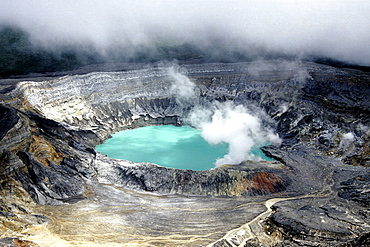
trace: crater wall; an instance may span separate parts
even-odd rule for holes
[[[317,245],[330,246],[334,237],[338,244],[365,244],[370,228],[367,223],[368,201],[370,137],[369,109],[370,77],[369,73],[303,62],[275,60],[228,64],[175,65],[177,75],[184,75],[195,83],[194,95],[184,98],[172,88],[178,78],[169,72],[170,65],[153,65],[135,70],[112,72],[95,72],[83,75],[72,75],[44,80],[30,80],[17,83],[16,87],[2,91],[0,111],[1,126],[0,131],[1,183],[4,197],[0,209],[4,237],[24,237],[19,231],[39,222],[44,224],[47,219],[36,221],[32,200],[38,204],[50,205],[72,205],[77,202],[116,203],[113,191],[125,198],[130,194],[130,201],[138,199],[134,207],[148,207],[152,199],[146,195],[159,196],[161,203],[157,205],[155,220],[144,208],[134,219],[125,214],[125,222],[143,222],[137,229],[146,229],[146,236],[153,238],[166,233],[173,234],[183,227],[175,218],[184,213],[175,205],[177,200],[194,209],[199,219],[213,220],[196,239],[196,243],[211,243],[215,246],[228,246],[232,243],[237,246],[268,244]],[[210,171],[199,172],[169,169],[146,163],[139,164],[111,159],[95,151],[94,147],[115,132],[124,129],[156,124],[183,124],[189,112],[195,105],[208,106],[210,102],[227,102],[245,106],[252,113],[257,115],[265,125],[275,129],[282,140],[282,144],[263,147],[263,151],[276,160],[271,162],[258,162],[246,161],[234,166],[223,166]],[[218,213],[234,211],[228,214],[229,220],[216,220],[204,206],[216,199],[223,207],[214,210]],[[243,205],[234,212],[238,200],[253,204],[253,217],[243,222],[238,215],[249,212]],[[191,246],[193,236],[186,236],[182,241],[183,246]],[[276,200],[275,205],[263,211],[270,198]],[[313,220],[306,224],[301,215],[310,215]],[[267,217],[263,224],[256,224],[259,215]],[[328,220],[326,224],[318,225],[323,213]],[[160,244],[180,243],[169,238]],[[163,218],[169,207],[172,218]],[[236,233],[231,232],[223,237],[227,229],[237,229]],[[188,200],[183,198],[197,196],[203,199]],[[335,232],[329,229],[334,225],[340,226]],[[9,221],[17,222],[9,228]],[[17,200],[11,199],[15,192]],[[119,201],[125,205],[129,201]]]

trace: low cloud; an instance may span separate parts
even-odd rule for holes
[[[248,53],[258,57],[270,52],[275,52],[300,57],[321,56],[362,65],[370,65],[370,51],[368,47],[370,36],[369,24],[370,20],[370,2],[366,0],[355,1],[325,1],[319,0],[297,1],[290,0],[286,1],[268,0],[255,1],[187,0],[180,1],[166,0],[144,1],[113,0],[109,1],[93,0],[67,0],[63,1],[49,0],[1,0],[0,5],[0,24],[17,26],[28,32],[33,42],[38,45],[52,49],[67,45],[75,45],[82,49],[86,47],[96,49],[100,54],[108,57],[118,50],[128,56],[145,47],[153,47],[157,44],[169,43],[174,44],[190,43],[209,52],[216,58],[238,54]]]

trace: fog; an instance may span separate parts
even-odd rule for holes
[[[94,47],[100,54],[108,56],[115,50],[119,49],[129,55],[144,46],[149,48],[159,43],[181,44],[187,42],[194,44],[202,49],[214,52],[215,58],[222,53],[233,54],[237,52],[246,52],[257,56],[272,52],[276,52],[302,58],[313,56],[321,56],[361,65],[370,65],[370,51],[368,47],[370,42],[370,1],[366,0],[351,1],[311,0],[300,1],[296,0],[279,1],[275,0],[244,1],[230,0],[226,1],[216,0],[164,0],[142,1],[114,0],[107,1],[95,0],[1,0],[0,4],[0,23],[19,27],[27,31],[35,44],[52,49],[67,45],[76,45],[81,49]]]

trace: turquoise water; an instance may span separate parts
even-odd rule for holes
[[[121,159],[137,162],[148,162],[157,164],[161,166],[180,169],[199,170],[208,170],[214,168],[215,159],[221,158],[228,153],[228,144],[221,144],[212,146],[205,141],[201,136],[201,131],[187,126],[178,127],[171,125],[162,125],[160,126],[151,126],[117,132],[110,139],[106,140],[103,144],[96,146],[96,150],[112,158]],[[264,155],[259,149],[255,149],[255,154],[260,156]]]

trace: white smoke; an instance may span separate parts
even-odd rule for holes
[[[277,144],[281,142],[277,134],[274,134],[273,130],[263,125],[260,118],[251,114],[243,105],[236,105],[232,102],[217,102],[208,107],[197,106],[189,113],[188,121],[195,127],[201,129],[203,138],[212,145],[215,145],[221,143],[227,143],[229,146],[229,153],[222,158],[217,160],[215,164],[217,166],[224,164],[238,164],[245,160],[250,160],[261,159],[250,152],[254,146],[259,146],[268,143],[272,143]]]
[[[201,135],[209,144],[214,145],[222,143],[227,143],[229,147],[229,152],[222,158],[218,159],[215,163],[216,167],[225,164],[238,164],[245,160],[257,160],[261,158],[254,155],[251,151],[254,147],[263,145],[267,143],[279,144],[281,141],[277,134],[270,128],[263,124],[261,118],[266,116],[260,113],[252,112],[242,105],[235,105],[232,101],[220,102],[216,101],[205,105],[195,103],[195,105],[190,111],[185,121],[192,126],[201,130]],[[195,102],[199,102],[195,100],[196,94],[196,84],[187,77],[185,71],[175,64],[168,68],[169,77],[173,80],[170,90],[173,94],[177,96],[178,103],[182,104],[191,99]]]
[[[351,132],[347,133],[346,133],[342,135],[342,137],[339,147],[341,149],[348,149],[351,144],[352,144],[355,139],[355,135]]]
[[[174,65],[170,67],[169,66],[168,72],[170,77],[173,81],[170,90],[171,93],[177,96],[180,101],[189,99],[195,97],[195,87],[196,87],[195,83],[190,80],[184,73],[186,73],[184,71],[180,72],[180,68],[178,65]]]

